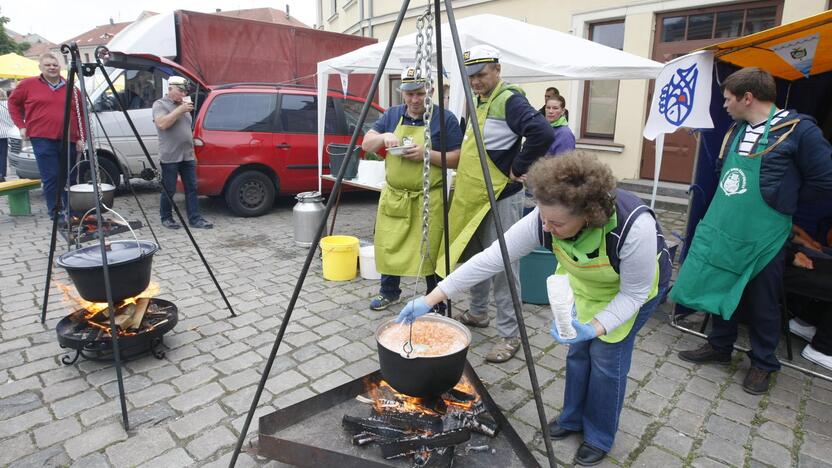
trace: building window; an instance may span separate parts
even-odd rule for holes
[[[778,6],[769,2],[761,4],[751,4],[744,8],[739,8],[735,5],[694,11],[689,13],[683,12],[670,13],[659,16],[658,21],[661,32],[659,36],[663,43],[699,40],[728,39],[756,33],[772,27],[778,24]]]
[[[600,80],[586,81],[583,103],[584,115],[582,123],[582,136],[592,138],[613,139],[614,137],[619,87],[619,81]],[[624,21],[616,21],[592,24],[589,30],[589,39],[610,47],[623,50],[624,34]]]
[[[400,90],[401,83],[401,79],[398,77],[390,77],[389,81],[390,99],[390,103],[389,108],[403,103]]]

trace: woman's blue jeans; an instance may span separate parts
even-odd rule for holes
[[[660,288],[658,295],[643,305],[639,311],[632,329],[625,339],[617,343],[609,343],[596,339],[571,345],[567,355],[565,388],[563,409],[557,421],[559,426],[565,429],[575,431],[583,431],[584,442],[596,448],[609,452],[613,444],[626,391],[627,377],[630,367],[635,337],[640,329],[659,305],[667,289]]]

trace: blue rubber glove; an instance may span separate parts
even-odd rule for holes
[[[397,318],[395,320],[396,323],[412,323],[416,318],[426,314],[431,311],[433,307],[427,304],[424,296],[420,296],[419,298],[409,301],[401,311]]]
[[[565,344],[569,345],[585,341],[591,340],[597,337],[595,328],[590,324],[582,324],[574,318],[572,320],[572,325],[575,329],[577,333],[576,338],[568,339],[561,338],[557,331],[556,322],[553,320],[550,333],[557,342],[561,344]]]

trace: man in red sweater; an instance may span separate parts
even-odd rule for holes
[[[50,219],[57,215],[55,206],[58,191],[60,190],[63,208],[67,206],[67,199],[65,189],[67,168],[75,165],[77,151],[83,151],[83,144],[80,140],[79,123],[76,111],[76,103],[80,96],[76,89],[71,109],[70,136],[70,161],[62,162],[60,153],[62,133],[64,124],[64,111],[66,100],[66,81],[60,74],[59,60],[51,53],[45,53],[39,57],[39,67],[41,75],[25,79],[20,82],[8,100],[10,114],[23,139],[29,139],[32,144],[42,181],[44,195]]]

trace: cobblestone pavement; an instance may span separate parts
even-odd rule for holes
[[[220,200],[201,198],[202,212],[217,228],[193,233],[239,316],[232,319],[184,232],[162,229],[157,222],[158,197],[152,185],[144,185],[138,194],[164,247],[154,258],[153,279],[161,285],[160,297],[174,301],[182,314],[177,328],[164,339],[168,349],[162,361],[149,356],[126,363],[124,377],[132,431],[126,433],[121,426],[114,369],[108,364],[82,360],[71,366],[62,365],[54,331],[57,320],[76,308],[53,286],[46,327],[38,322],[46,269],[50,224],[45,220],[41,192],[33,191],[34,216],[10,217],[5,197],[0,203],[0,466],[226,466],[307,251],[292,244],[292,200],[282,198],[268,215],[253,219],[233,218]],[[666,304],[638,334],[620,429],[605,466],[832,466],[832,383],[784,368],[768,395],[750,396],[740,386],[749,361],[738,353],[729,367],[691,365],[678,359],[675,352],[701,344],[701,339],[679,332],[668,324]],[[359,279],[339,284],[322,280],[320,260],[314,261],[261,402],[258,416],[307,398],[378,369],[373,332],[379,320],[392,314],[369,311],[367,299],[377,292],[377,282]],[[545,458],[528,376],[522,357],[501,365],[486,364],[483,357],[496,337],[493,328],[471,330],[475,340],[468,358],[514,426],[542,462]],[[548,334],[551,313],[541,306],[523,306],[548,418],[555,417],[562,405],[565,347],[556,345]],[[370,239],[376,199],[372,193],[346,195],[338,216],[338,232]],[[553,444],[558,461],[569,464],[581,439],[574,437]],[[119,195],[115,207],[129,219],[142,219],[132,196]],[[685,228],[683,214],[662,212],[666,228],[680,232]],[[243,453],[239,466],[281,465]],[[59,267],[54,273],[54,282],[71,284]],[[146,227],[139,232],[144,239],[152,237]],[[795,348],[799,351],[804,343],[795,338]],[[256,434],[256,419],[249,436]]]

